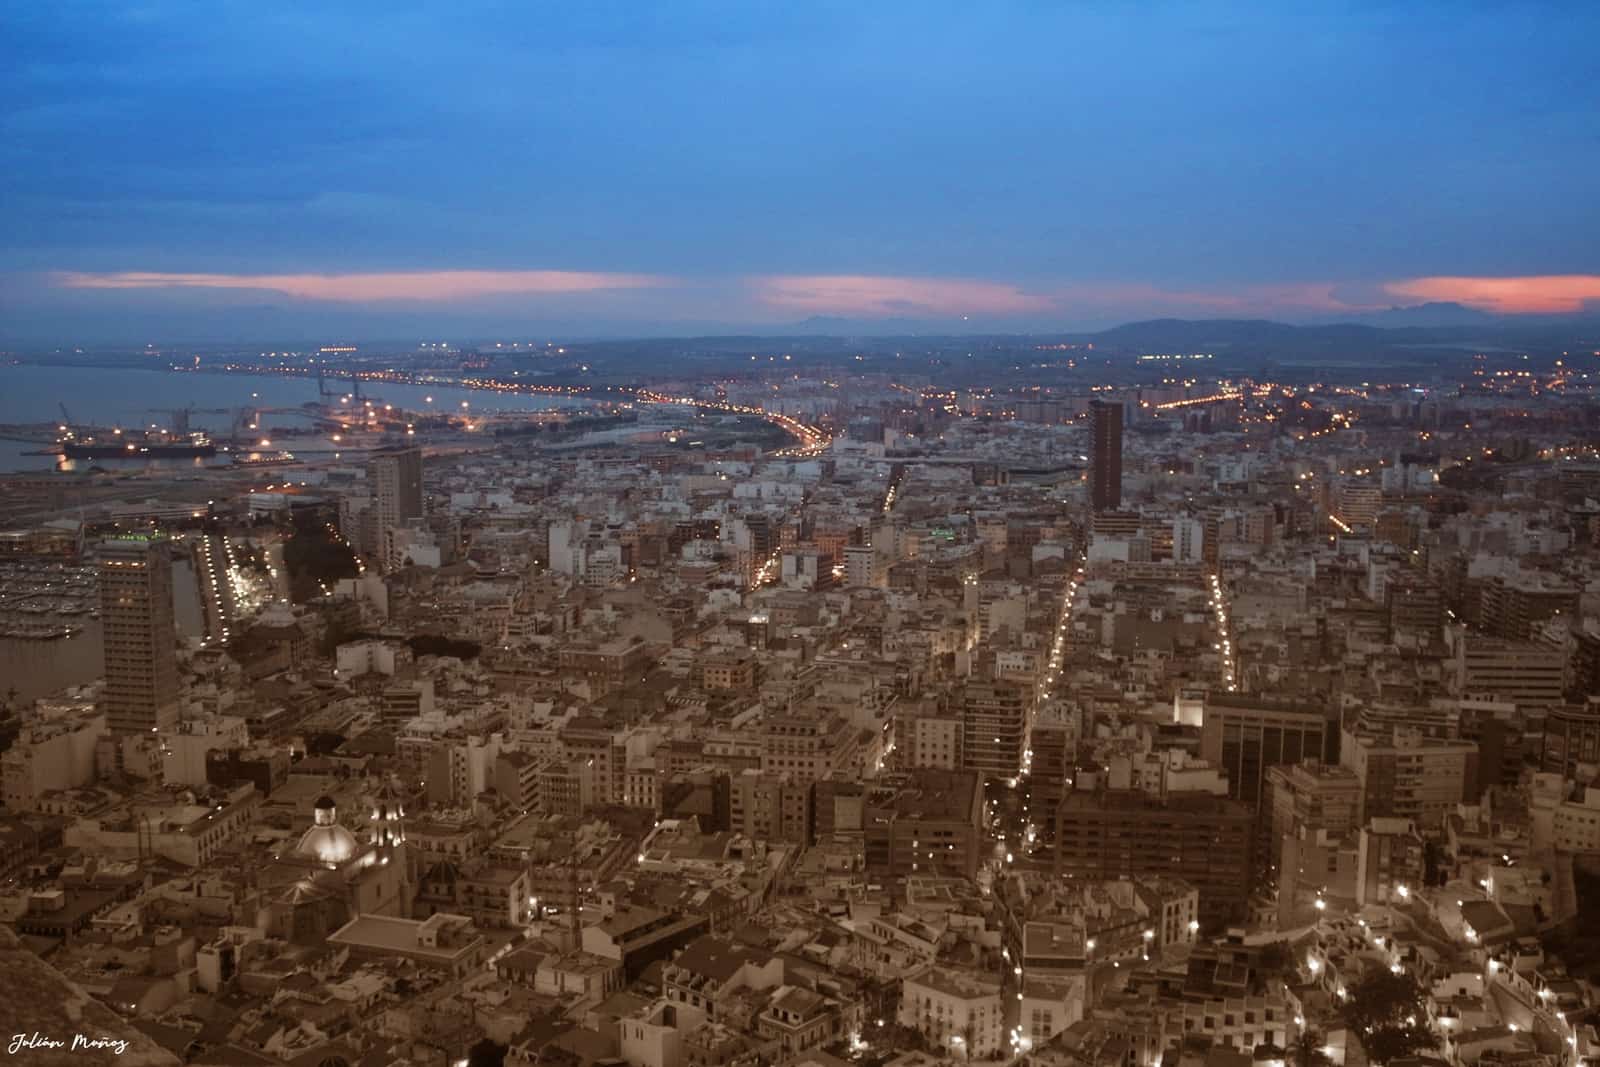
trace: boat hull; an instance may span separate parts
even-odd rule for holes
[[[161,444],[141,445],[130,448],[125,445],[91,445],[67,443],[61,446],[61,454],[69,458],[179,458],[212,457],[216,455],[216,446],[209,444]]]

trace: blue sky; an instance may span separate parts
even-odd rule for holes
[[[1597,5],[1140,3],[508,3],[504,4],[80,3],[6,4],[0,20],[0,335],[224,332],[538,327],[596,333],[780,325],[819,315],[1044,328],[1094,325],[1157,314],[1332,318],[1396,304],[1451,298],[1498,312],[1582,310],[1600,300],[1600,216],[1592,189],[1600,158]]]

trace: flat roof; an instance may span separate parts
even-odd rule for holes
[[[453,960],[469,950],[481,937],[470,938],[457,945],[442,947],[424,945],[420,937],[423,926],[441,917],[436,915],[429,920],[414,920],[374,915],[360,915],[326,938],[329,942],[365,948],[385,950],[401,954],[433,958],[442,961]]]

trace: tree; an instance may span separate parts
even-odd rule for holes
[[[1346,1023],[1361,1043],[1371,1062],[1382,1064],[1437,1047],[1437,1038],[1428,1026],[1424,991],[1416,979],[1404,972],[1396,973],[1384,968],[1375,968],[1352,987],[1344,1015]]]
[[[470,1047],[467,1060],[469,1067],[502,1067],[508,1050],[506,1046],[498,1043],[486,1037]]]
[[[1442,886],[1447,882],[1450,874],[1448,853],[1441,844],[1430,839],[1424,843],[1425,883],[1431,886]]]
[[[428,655],[454,657],[465,661],[476,658],[481,651],[481,646],[476,642],[464,639],[452,639],[441,634],[417,634],[408,639],[407,643],[417,657]]]
[[[349,547],[325,526],[297,523],[295,534],[283,543],[283,559],[289,577],[292,601],[302,603],[320,595],[322,583],[330,585],[341,579],[356,577],[359,573],[355,556]]]
[[[1296,958],[1286,942],[1274,941],[1264,946],[1257,960],[1257,970],[1264,977],[1281,975],[1291,970],[1296,964]]]
[[[1318,1031],[1307,1028],[1301,1031],[1288,1050],[1285,1059],[1289,1067],[1332,1067],[1332,1061],[1325,1050],[1326,1038],[1324,1034]]]

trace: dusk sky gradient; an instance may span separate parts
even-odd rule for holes
[[[62,3],[0,8],[0,338],[18,340],[229,339],[523,330],[592,335],[779,329],[812,317],[949,323],[952,329],[1071,329],[1161,315],[1327,321],[1424,301],[1455,301],[1498,314],[1600,310],[1600,84],[1593,55],[1600,5],[1434,2],[1312,5],[1220,3],[566,3],[446,4]]]

